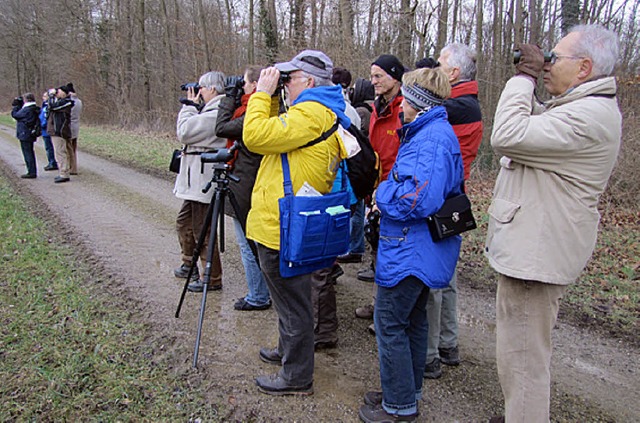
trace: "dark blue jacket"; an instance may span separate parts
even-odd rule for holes
[[[428,228],[426,218],[439,210],[447,197],[461,193],[464,173],[459,144],[456,136],[447,120],[447,115],[444,106],[437,106],[416,118],[413,122],[404,125],[398,132],[400,144],[396,160],[387,180],[382,182],[376,191],[376,203],[381,212],[380,235],[376,265],[376,284],[385,287],[392,287],[408,276],[415,276],[431,288],[442,288],[448,286],[456,266],[461,243],[461,236],[454,236],[438,242],[433,241]]]
[[[14,106],[10,115],[17,121],[16,128],[16,136],[21,141],[29,141],[34,142],[37,138],[32,133],[31,129],[38,124],[40,109],[35,102],[31,103],[25,103],[22,107],[18,106]]]

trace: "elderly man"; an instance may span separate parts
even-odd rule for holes
[[[430,60],[446,74],[452,87],[450,97],[444,103],[449,120],[459,141],[465,171],[464,178],[469,179],[471,164],[475,158],[482,139],[483,129],[482,118],[478,96],[478,84],[475,79],[477,70],[474,50],[463,44],[455,43],[443,47],[437,62]],[[429,338],[427,360],[424,376],[430,379],[439,378],[442,374],[441,363],[456,367],[460,362],[458,343],[457,298],[457,276],[455,272],[449,286],[442,289],[430,289],[427,307],[429,330]],[[429,67],[429,58],[416,63],[416,67]]]
[[[71,138],[72,136],[70,123],[71,110],[74,106],[74,102],[69,96],[69,87],[65,85],[55,89],[50,89],[48,94],[49,98],[47,108],[49,114],[48,118],[47,129],[54,146],[55,157],[59,168],[59,175],[54,178],[54,183],[64,183],[70,180],[70,171],[69,152],[71,148]]]
[[[305,183],[323,194],[330,192],[339,163],[347,155],[337,131],[323,141],[307,147],[307,143],[317,139],[334,125],[336,118],[345,129],[351,124],[344,112],[345,103],[340,86],[336,86],[331,82],[333,63],[323,52],[306,49],[288,62],[278,64],[262,71],[255,94],[250,98],[244,122],[243,137],[246,147],[253,152],[264,155],[257,176],[252,195],[252,205],[247,222],[247,238],[256,241],[262,271],[266,279],[278,317],[279,341],[275,349],[261,348],[259,358],[268,363],[282,366],[277,374],[257,377],[256,382],[261,392],[273,395],[309,395],[313,393],[314,349],[314,311],[311,292],[313,280],[311,273],[285,278],[280,274],[280,228],[278,199],[284,197],[281,153],[285,153],[290,166],[293,192],[297,192]],[[274,96],[282,72],[286,77],[285,90],[290,108],[285,113],[278,115],[278,96]]]
[[[201,189],[214,177],[211,166],[203,166],[200,159],[200,153],[209,152],[226,147],[226,139],[216,137],[216,124],[219,104],[224,95],[225,75],[220,72],[208,72],[200,77],[199,82],[200,89],[196,93],[192,87],[188,89],[188,99],[190,103],[182,106],[177,119],[177,137],[184,146],[179,170],[173,191],[177,198],[182,199],[183,203],[177,217],[176,226],[182,254],[182,265],[174,270],[174,275],[179,278],[187,278],[198,239],[206,220],[208,207],[211,202],[214,190],[210,189],[206,194]],[[222,271],[218,248],[214,245],[208,290],[218,290],[222,288]],[[204,285],[197,270],[197,263],[194,263],[195,270],[188,288],[190,292],[203,292]],[[206,270],[206,254],[202,253],[208,251],[208,242],[217,242],[209,239],[208,233],[200,250],[202,265]],[[201,100],[205,104],[200,111],[197,106]]]
[[[505,400],[506,422],[549,422],[551,333],[556,321],[560,300],[569,284],[577,279],[592,254],[596,241],[599,218],[597,204],[615,164],[621,140],[621,116],[616,99],[616,81],[611,75],[618,56],[619,47],[616,34],[597,25],[575,26],[554,48],[549,62],[545,62],[542,51],[535,45],[520,45],[522,58],[516,66],[517,74],[508,81],[497,106],[491,142],[495,152],[501,156],[501,169],[495,185],[485,250],[490,264],[499,273],[496,306],[497,330],[497,362],[499,378]],[[543,105],[535,103],[534,90],[537,78],[543,73],[546,90],[554,97]]]

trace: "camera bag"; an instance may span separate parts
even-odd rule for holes
[[[281,158],[283,173],[283,184],[285,196],[279,199],[280,225],[280,273],[283,278],[291,277],[312,272],[333,265],[338,255],[348,253],[350,238],[350,197],[346,189],[346,182],[344,178],[341,191],[318,196],[295,196],[293,192],[287,153],[282,153]]]
[[[170,171],[175,173],[179,173],[180,169],[181,158],[183,150],[181,149],[177,149],[173,151],[170,161],[169,168]]]
[[[466,194],[463,193],[446,199],[442,207],[434,214],[426,218],[427,222],[432,238],[435,242],[440,241],[449,237],[460,234],[466,231],[474,229],[477,227],[472,211],[471,203]]]

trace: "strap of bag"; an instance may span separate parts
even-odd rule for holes
[[[337,120],[334,125],[329,129],[323,133],[317,138],[298,148],[304,148],[309,147],[326,140],[329,136],[330,136],[338,129],[339,123]]]

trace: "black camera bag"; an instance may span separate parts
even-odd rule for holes
[[[452,236],[460,234],[466,231],[472,230],[477,227],[472,211],[471,202],[465,193],[446,199],[442,207],[434,214],[427,218],[427,223],[433,240],[437,242]]]

